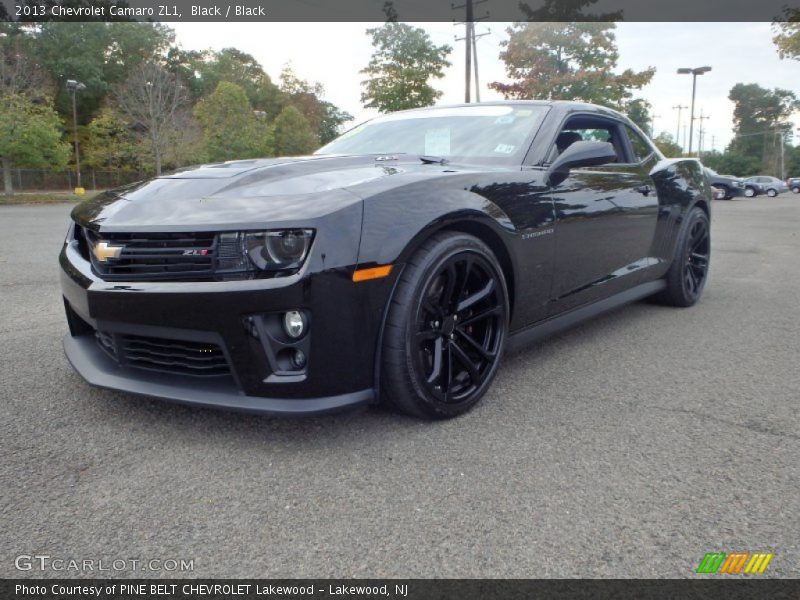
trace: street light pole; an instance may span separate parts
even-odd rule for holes
[[[711,66],[702,66],[704,67],[692,68],[679,68],[677,71],[678,74],[690,74],[693,76],[692,95],[689,132],[688,155],[692,156],[693,134],[694,110],[695,106],[696,88],[696,80],[698,75],[701,75],[712,70]]]
[[[678,112],[677,127],[676,131],[675,142],[679,145],[683,146],[680,141],[681,119],[681,114],[682,110],[688,108],[688,106],[684,106],[679,104],[679,105],[671,107]]]
[[[78,133],[76,96],[78,91],[84,90],[86,86],[82,83],[71,79],[66,82],[67,91],[71,95],[73,114],[73,124],[74,144],[75,158],[76,164],[77,184],[76,188],[82,188],[81,179],[80,157],[79,150]]]

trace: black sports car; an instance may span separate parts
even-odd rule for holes
[[[377,118],[351,130],[309,157],[237,161],[198,167],[99,195],[77,206],[60,258],[64,299],[70,332],[63,341],[68,359],[89,384],[189,403],[277,414],[319,413],[379,401],[421,418],[445,418],[465,412],[483,396],[492,381],[504,350],[542,337],[598,313],[650,295],[676,307],[695,304],[706,283],[710,253],[710,187],[702,167],[695,159],[666,159],[632,122],[612,110],[579,103],[526,101],[488,103],[407,111]]]

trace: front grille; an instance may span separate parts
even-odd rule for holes
[[[97,233],[82,227],[81,231],[87,244],[85,250],[95,271],[106,280],[151,280],[180,278],[201,279],[211,277],[214,273],[217,248],[217,235],[213,232],[189,233],[105,233],[101,236]],[[106,260],[101,260],[98,256],[103,254],[103,249],[106,253]],[[118,248],[118,256],[110,256]],[[106,244],[98,248],[101,243]]]
[[[214,377],[231,375],[230,367],[223,351],[218,345],[211,343],[129,335],[125,334],[112,334],[98,330],[95,336],[100,347],[113,358],[125,366],[173,374],[206,377]]]

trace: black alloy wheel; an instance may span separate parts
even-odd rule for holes
[[[393,405],[410,414],[428,418],[448,418],[466,412],[485,394],[496,372],[501,357],[507,330],[507,293],[503,274],[489,248],[478,239],[464,234],[450,233],[436,236],[424,244],[408,264],[398,285],[388,318],[381,373],[382,392]],[[402,335],[402,353],[399,342]]]
[[[710,254],[710,237],[707,219],[697,219],[691,226],[686,250],[684,284],[687,295],[692,297],[696,300],[702,292],[707,277]]]
[[[687,307],[694,305],[699,299],[705,287],[708,278],[711,250],[709,217],[701,207],[694,207],[686,217],[683,228],[677,240],[673,261],[665,278],[667,288],[655,297],[658,301],[672,306]]]

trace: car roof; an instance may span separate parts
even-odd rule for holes
[[[496,100],[492,101],[469,103],[460,103],[417,108],[398,111],[394,114],[412,113],[432,110],[445,109],[480,106],[524,106],[528,105],[556,107],[569,112],[582,111],[594,112],[600,114],[607,114],[628,119],[625,115],[611,108],[595,104],[583,102],[562,100]]]

